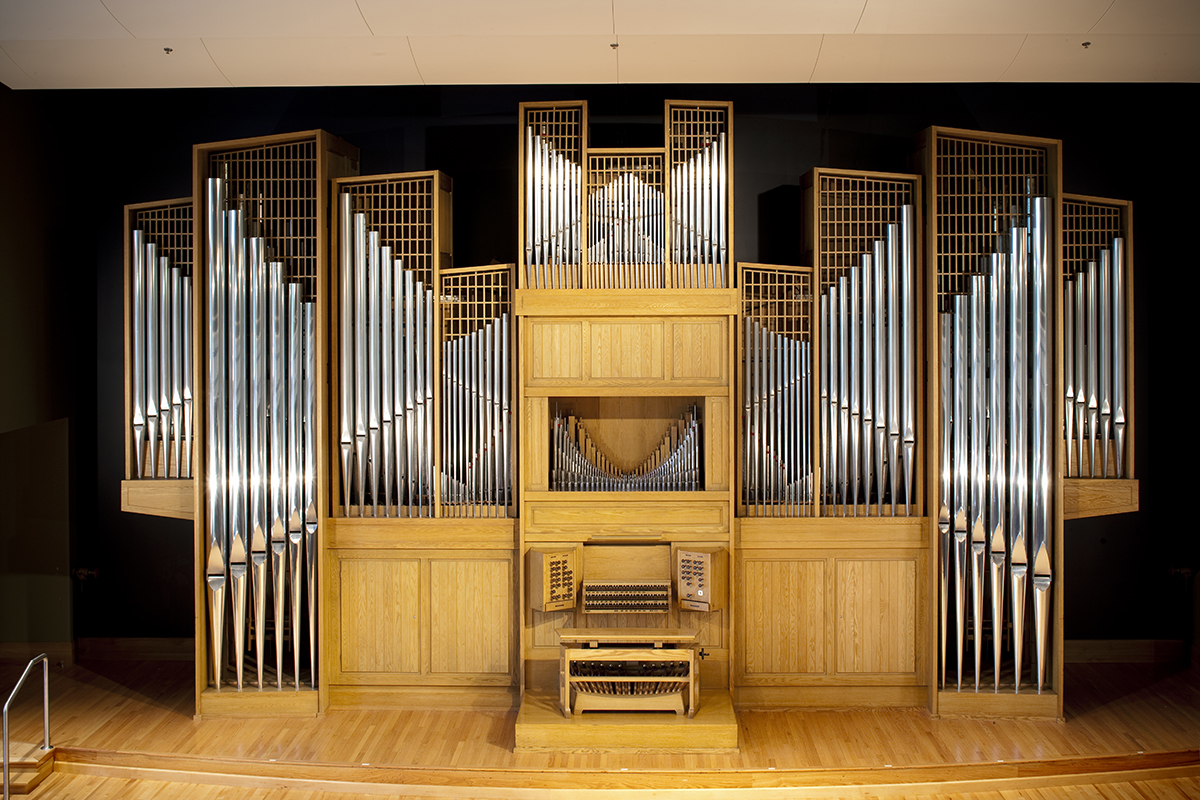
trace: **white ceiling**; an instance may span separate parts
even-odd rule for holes
[[[1076,82],[1200,82],[1200,0],[367,0],[0,0],[0,82],[14,89],[435,84],[610,83],[1071,81]]]

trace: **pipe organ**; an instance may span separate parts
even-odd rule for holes
[[[736,263],[733,219],[734,147],[731,103],[666,101],[660,147],[596,148],[586,101],[523,103],[518,112],[516,264],[454,265],[450,178],[437,171],[359,177],[356,149],[320,130],[195,147],[195,198],[126,207],[127,289],[126,472],[122,508],[196,520],[197,713],[314,714],[324,707],[508,691],[560,697],[551,709],[638,708],[649,661],[688,657],[687,692],[671,683],[672,709],[697,711],[819,703],[924,704],[937,714],[1062,716],[1062,519],[1136,506],[1132,413],[1131,212],[1127,202],[1061,195],[1060,142],[932,127],[920,147],[923,175],[816,168],[802,178],[804,266]],[[637,643],[656,655],[588,653],[586,672],[562,672],[564,645],[592,631],[597,641]],[[589,746],[539,720],[522,707],[516,746]]]

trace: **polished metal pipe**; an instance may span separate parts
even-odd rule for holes
[[[1028,571],[1027,527],[1029,516],[1028,426],[1026,414],[1029,400],[1028,383],[1028,285],[1029,279],[1027,230],[1021,226],[1012,229],[1009,264],[1008,361],[1010,369],[1008,416],[1009,471],[1010,483],[1008,523],[1009,528],[1010,576],[1012,587],[1012,641],[1014,665],[1015,691],[1020,692],[1023,659],[1024,629]]]
[[[970,509],[969,513],[971,564],[972,609],[975,674],[975,688],[978,692],[981,676],[985,566],[989,545],[985,521],[987,469],[986,436],[986,415],[988,407],[986,393],[986,276],[978,274],[969,277],[970,327],[970,455]]]
[[[873,417],[874,421],[873,435],[874,451],[876,504],[876,514],[882,516],[887,484],[887,475],[892,466],[887,460],[888,375],[896,367],[889,362],[886,315],[887,311],[886,301],[893,289],[887,284],[887,269],[888,259],[885,239],[873,244],[873,282],[874,286],[873,309],[873,349],[875,356]]]
[[[304,512],[304,541],[305,567],[304,571],[307,597],[310,665],[310,686],[317,689],[317,558],[318,511],[316,463],[316,432],[318,425],[315,406],[316,383],[316,340],[315,327],[316,305],[314,301],[302,303],[303,357],[302,373],[303,377],[302,399],[303,407],[303,480],[302,493]],[[299,584],[299,574],[294,579]]]
[[[183,450],[183,333],[183,296],[182,287],[185,283],[184,270],[177,265],[169,268],[169,277],[171,303],[170,307],[171,347],[169,359],[171,368],[172,469],[171,473],[176,479],[184,477],[181,461]]]
[[[382,279],[380,235],[378,231],[368,231],[368,263],[367,267],[368,303],[366,315],[367,333],[367,387],[368,435],[367,484],[370,491],[373,516],[380,516],[381,477],[383,470],[381,414],[382,388],[381,384],[382,338],[381,320],[383,307],[381,293]]]
[[[248,522],[247,518],[245,429],[247,418],[246,363],[246,251],[243,210],[227,211],[227,253],[229,257],[227,277],[227,349],[228,383],[227,432],[228,437],[227,464],[230,545],[229,554],[229,573],[233,618],[233,638],[237,687],[243,689],[248,580]]]
[[[1098,281],[1099,287],[1099,324],[1098,351],[1099,370],[1098,391],[1098,406],[1100,421],[1100,445],[1102,470],[1101,475],[1105,478],[1109,478],[1109,443],[1111,435],[1112,407],[1111,403],[1112,387],[1112,319],[1113,315],[1111,289],[1111,251],[1103,248],[1100,252]]]
[[[820,395],[819,399],[820,409],[819,433],[820,439],[820,485],[822,503],[830,503],[831,485],[829,481],[831,473],[831,439],[830,412],[831,406],[830,383],[830,370],[829,299],[828,294],[821,294],[819,308],[820,361],[818,378]]]
[[[182,396],[183,450],[186,455],[182,462],[181,477],[188,479],[193,478],[194,446],[193,365],[193,288],[191,275],[184,273],[181,283],[183,321],[182,326]]]
[[[339,219],[338,345],[339,368],[338,375],[339,399],[339,449],[341,461],[342,516],[348,516],[351,503],[352,469],[354,450],[354,395],[356,362],[354,345],[355,225],[352,210],[352,196],[348,191],[338,195]]]
[[[1050,274],[1051,242],[1049,198],[1034,197],[1031,209],[1031,309],[1032,313],[1030,350],[1033,361],[1030,379],[1031,411],[1031,470],[1030,481],[1032,492],[1031,514],[1033,555],[1033,579],[1038,691],[1043,692],[1049,656],[1049,636],[1052,580],[1052,552],[1051,482],[1054,469],[1050,435],[1052,418],[1051,289]]]
[[[882,366],[882,352],[879,359],[874,358],[877,352],[874,346],[875,327],[876,323],[875,306],[881,295],[880,289],[875,282],[875,260],[882,257],[882,242],[876,240],[873,244],[873,253],[862,255],[863,296],[861,320],[862,358],[862,432],[861,437],[863,498],[867,516],[872,513],[872,490],[876,466],[873,462],[875,421],[874,399],[880,384],[879,371]],[[876,505],[876,515],[880,506]]]
[[[969,488],[968,459],[968,355],[970,339],[969,326],[969,298],[965,295],[955,295],[954,300],[954,373],[953,455],[954,478],[953,493],[954,510],[953,529],[955,560],[956,653],[957,669],[957,687],[961,692],[965,633],[968,530],[968,492]]]
[[[903,299],[900,272],[901,263],[899,230],[896,223],[886,225],[887,253],[887,283],[888,299],[887,322],[888,360],[888,466],[892,517],[896,514],[902,469],[900,461],[901,443],[901,367],[902,335],[901,304]]]
[[[173,466],[170,461],[173,422],[172,389],[172,371],[171,355],[173,350],[172,333],[172,291],[171,268],[167,256],[158,255],[158,288],[159,296],[157,324],[158,328],[158,364],[159,368],[158,385],[159,390],[158,407],[162,445],[163,478],[173,477]]]
[[[1004,518],[1007,500],[1007,478],[1005,457],[1007,404],[1006,370],[1008,365],[1006,352],[1007,288],[1007,266],[1005,254],[993,254],[990,259],[988,330],[990,361],[988,393],[989,403],[989,439],[988,522],[989,570],[992,604],[994,691],[999,691],[1001,668],[1001,632],[1003,628],[1004,584],[1007,553]]]
[[[1065,288],[1063,294],[1063,305],[1064,317],[1063,330],[1064,344],[1063,348],[1064,360],[1063,370],[1065,390],[1064,418],[1065,462],[1065,477],[1072,477],[1078,475],[1078,465],[1073,462],[1074,436],[1074,424],[1075,372],[1074,345],[1074,279],[1068,276],[1065,280]]]
[[[1073,406],[1067,406],[1066,413],[1075,413],[1075,451],[1076,465],[1075,476],[1083,476],[1083,462],[1087,397],[1086,391],[1087,377],[1086,332],[1087,305],[1086,298],[1086,271],[1081,269],[1075,276],[1075,287],[1074,302],[1075,388],[1076,393]]]
[[[276,656],[276,684],[282,689],[286,576],[286,554],[288,539],[287,483],[288,479],[286,418],[288,413],[287,392],[287,356],[286,299],[284,265],[279,260],[268,263],[268,311],[270,334],[270,485],[270,570],[273,582],[274,633]]]
[[[1096,262],[1088,262],[1086,268],[1087,314],[1086,318],[1087,332],[1086,346],[1087,350],[1087,378],[1086,387],[1087,409],[1089,469],[1089,477],[1096,477],[1096,446],[1098,427],[1099,405],[1099,308],[1098,269]]]
[[[860,322],[860,278],[861,266],[851,266],[849,270],[849,292],[847,316],[843,320],[843,324],[849,329],[850,347],[849,359],[850,385],[849,408],[850,412],[849,435],[849,453],[848,457],[851,516],[857,516],[859,500],[859,466],[861,462],[859,449],[861,426],[861,409],[862,383],[860,369],[862,354],[862,330]]]
[[[940,629],[940,654],[939,675],[941,687],[946,685],[949,603],[949,588],[952,578],[951,534],[952,528],[951,510],[952,498],[952,415],[955,411],[953,386],[954,378],[951,367],[954,338],[954,314],[942,312],[939,316],[939,387],[940,391],[939,416],[941,423],[939,474],[940,501],[938,518],[940,573],[939,589]]]
[[[380,473],[382,478],[383,516],[391,516],[393,473],[393,419],[394,401],[393,396],[394,378],[392,373],[394,364],[392,323],[393,319],[393,289],[392,285],[393,267],[392,247],[381,245],[379,266],[380,282],[380,383],[381,393],[380,410],[381,466]]]
[[[838,347],[839,361],[838,365],[839,381],[839,462],[838,473],[840,480],[841,516],[847,515],[846,506],[853,501],[850,495],[850,449],[849,445],[851,389],[850,374],[851,349],[850,344],[850,318],[849,277],[844,275],[838,278]]]
[[[1125,399],[1126,393],[1126,353],[1125,272],[1125,245],[1123,237],[1115,237],[1112,243],[1112,291],[1113,325],[1112,335],[1113,349],[1113,372],[1112,417],[1115,445],[1115,474],[1117,478],[1124,478],[1126,419]]]
[[[368,360],[368,262],[369,256],[366,214],[355,214],[354,273],[354,354],[355,368],[354,381],[355,432],[356,496],[359,516],[365,516],[366,495],[368,478],[367,462],[368,420]]]
[[[301,283],[291,282],[287,286],[288,339],[287,350],[287,396],[288,542],[287,547],[291,613],[291,632],[293,649],[294,686],[299,690],[301,611],[302,588],[304,584],[303,557],[304,531],[304,510],[302,500],[303,472],[303,410],[302,393],[303,371],[301,301]]]
[[[140,479],[144,477],[146,426],[146,287],[146,270],[144,232],[136,229],[132,231],[132,243],[131,247],[132,319],[131,367],[132,371],[132,422],[134,467],[133,478]]]
[[[248,383],[249,399],[248,405],[249,507],[249,565],[253,603],[257,687],[262,689],[264,664],[267,585],[269,520],[267,493],[267,455],[268,449],[267,424],[267,346],[270,340],[266,317],[266,286],[265,241],[256,237],[249,241],[247,266],[249,307],[248,336],[250,370]]]
[[[224,617],[225,613],[227,533],[224,445],[225,429],[225,329],[224,325],[225,285],[225,185],[221,178],[211,178],[206,181],[205,212],[208,337],[206,409],[206,470],[205,481],[208,533],[205,564],[209,626],[208,634],[212,685],[219,691],[223,680]],[[146,252],[148,268],[154,254]],[[151,433],[150,448],[156,446]],[[147,374],[152,360],[147,358]],[[153,397],[147,385],[147,398]]]
[[[146,268],[146,365],[145,380],[146,424],[149,447],[149,478],[158,478],[158,454],[160,426],[163,422],[160,389],[160,362],[159,357],[161,329],[159,323],[159,260],[156,242],[147,242],[144,256]],[[165,446],[162,452],[165,460],[166,452]],[[166,472],[164,464],[164,477]]]
[[[901,323],[900,400],[900,425],[905,505],[905,516],[911,515],[915,494],[916,436],[917,403],[916,388],[917,356],[916,267],[917,262],[915,242],[915,210],[913,205],[903,205],[900,209],[899,242],[900,254],[900,304],[902,315]]]

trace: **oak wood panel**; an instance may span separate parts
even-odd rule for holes
[[[551,501],[526,499],[525,533],[567,533],[633,535],[644,533],[659,534],[674,532],[692,537],[704,533],[722,533],[729,530],[728,503],[717,500],[687,499],[678,496],[686,493],[657,493],[677,496],[670,499],[616,501],[555,499]],[[599,493],[578,494],[582,497]]]
[[[460,518],[336,517],[326,521],[328,549],[362,550],[379,549],[459,549],[468,550],[491,549],[509,549],[515,546],[515,520],[506,518]]]
[[[199,693],[197,714],[202,717],[208,716],[223,717],[315,717],[318,711],[318,693],[310,689],[297,690],[286,684],[283,688],[267,687],[260,691],[216,691],[210,688]]]
[[[195,479],[121,480],[121,510],[127,512],[189,520],[195,519]]]
[[[340,668],[342,672],[416,674],[420,672],[420,643],[419,560],[412,558],[386,559],[343,559],[340,564],[341,585],[339,593],[341,606]]]
[[[578,626],[576,612],[572,610],[542,612],[532,608],[530,612],[532,620],[529,627],[530,635],[528,640],[530,648],[550,648],[557,659],[557,649],[559,645],[558,629],[571,628]],[[579,615],[578,619],[583,620],[583,615]]]
[[[1132,512],[1139,510],[1140,487],[1138,479],[1101,479],[1075,478],[1063,480],[1062,502],[1064,519],[1074,519]]]
[[[737,289],[690,289],[686,291],[664,290],[631,290],[583,289],[566,292],[550,289],[519,289],[514,292],[514,311],[519,316],[540,317],[701,316],[731,316],[738,314],[739,298]]]
[[[834,518],[827,517],[794,519],[745,517],[738,520],[737,546],[741,549],[788,548],[833,550],[840,551],[851,549],[928,549],[927,518],[882,517]]]
[[[512,662],[513,598],[513,566],[510,558],[436,559],[429,562],[431,635],[430,658],[430,674],[455,673],[510,674]]]
[[[589,379],[599,381],[626,380],[665,380],[664,349],[664,323],[660,320],[594,320],[589,323],[588,351],[590,355]]]
[[[523,400],[524,417],[521,437],[523,442],[522,455],[522,468],[518,471],[527,491],[549,491],[549,464],[548,441],[550,421],[548,399],[543,397],[527,398]]]
[[[875,560],[839,559],[835,566],[837,607],[836,668],[838,673],[914,673],[916,668],[917,621],[916,590],[918,579],[917,560]]]
[[[826,650],[826,604],[827,600],[826,563],[823,559],[768,559],[746,558],[742,564],[740,586],[742,599],[739,638],[743,674],[748,681],[759,675],[821,673],[827,671]]]
[[[704,425],[704,488],[709,491],[727,491],[731,485],[733,470],[731,459],[734,442],[729,428],[730,410],[730,401],[728,397],[710,396],[705,398],[703,415]]]
[[[534,319],[527,322],[528,337],[527,382],[532,385],[539,383],[579,382],[585,380],[583,349],[585,322],[577,320],[546,320]]]
[[[677,320],[670,322],[670,380],[695,384],[711,382],[718,385],[727,384],[728,320],[723,317],[699,320]]]

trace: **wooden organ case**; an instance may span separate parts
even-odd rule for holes
[[[662,147],[590,147],[585,101],[520,105],[517,264],[462,267],[452,261],[452,180],[438,171],[357,177],[357,149],[321,130],[196,146],[194,198],[126,206],[126,465],[122,509],[196,520],[196,681],[198,714],[311,714],[332,706],[519,703],[518,749],[613,747],[598,710],[676,710],[680,719],[615,746],[730,750],[738,743],[733,707],[927,705],[934,713],[1061,718],[1063,519],[1133,510],[1139,505],[1133,455],[1132,209],[1129,202],[1061,193],[1061,142],[933,127],[919,144],[922,175],[816,168],[802,178],[804,266],[734,263],[732,104],[666,101]],[[212,485],[256,481],[253,441],[276,441],[245,415],[240,450],[210,451],[204,437],[214,408],[233,421],[236,403],[257,401],[253,384],[213,403],[211,387],[232,391],[210,321],[233,294],[209,286],[224,245],[260,249],[244,259],[296,298],[279,311],[291,342],[310,324],[316,335],[302,346],[312,406],[267,415],[304,417],[313,433],[286,469],[305,473],[303,492],[263,542],[258,496],[240,497],[249,520],[213,505]],[[1013,356],[986,287],[996,279],[1044,322],[1034,346]],[[1016,464],[1046,489],[1025,516],[990,487]],[[978,409],[1015,381],[1041,384],[987,410],[1025,435],[994,438]],[[1017,279],[999,256],[1035,261],[1042,266]],[[258,376],[252,347],[236,370]],[[257,609],[269,590],[292,601]],[[213,238],[213,218],[228,220],[229,234]]]

